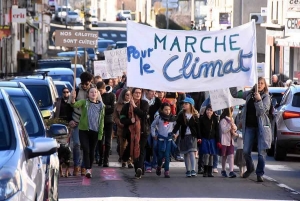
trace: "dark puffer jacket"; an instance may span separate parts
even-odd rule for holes
[[[104,93],[103,95],[102,93],[102,98],[103,102],[105,105],[105,114],[104,123],[113,123],[113,115],[115,104],[116,99],[115,94],[111,93]]]

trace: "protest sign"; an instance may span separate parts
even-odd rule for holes
[[[220,89],[209,91],[211,104],[212,105],[212,109],[215,111],[231,107],[232,106],[242,105],[245,104],[245,100],[241,99],[233,98],[230,92],[229,88],[225,88],[227,89]],[[243,90],[243,88],[239,87],[238,90]]]
[[[55,45],[57,46],[72,47],[76,47],[93,48],[97,47],[98,36],[98,32],[94,31],[89,31],[71,30],[56,30],[55,33]]]
[[[251,22],[231,29],[226,30],[205,32],[195,31],[187,31],[156,29],[151,27],[139,24],[132,21],[127,21],[127,83],[129,87],[150,88],[154,90],[173,92],[196,92],[227,88],[237,86],[253,86],[257,81],[257,74],[256,61],[257,54],[256,45],[256,34],[255,23]]]
[[[107,79],[111,78],[111,75],[108,74],[106,67],[106,62],[103,60],[99,61],[94,61],[94,76],[99,76],[97,75],[101,76],[102,79]]]
[[[117,49],[106,51],[104,51],[105,59],[105,60],[107,64],[107,69],[110,74],[115,77],[123,75],[123,72],[126,72],[127,68],[127,48],[119,48],[121,49]]]

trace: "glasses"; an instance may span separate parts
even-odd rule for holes
[[[63,93],[69,93],[69,91],[63,91]]]

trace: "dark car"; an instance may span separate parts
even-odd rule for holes
[[[56,153],[58,144],[54,139],[43,137],[45,136],[29,137],[27,131],[23,123],[24,120],[22,119],[11,98],[4,89],[0,87],[0,185],[1,183],[0,192],[0,200],[42,200],[47,197],[44,190],[46,183],[42,159],[40,156],[47,156]],[[56,199],[50,199],[53,200],[58,200],[58,196]]]
[[[104,60],[105,56],[104,55],[104,51],[106,51],[108,46],[113,45],[115,45],[115,42],[112,40],[108,40],[104,39],[106,40],[98,40],[98,45],[97,54],[98,60]]]
[[[115,47],[115,49],[126,48],[127,46],[127,41],[117,41]]]
[[[10,97],[12,101],[19,113],[29,137],[32,139],[40,137],[47,137],[47,130],[43,120],[43,118],[36,104],[34,99],[29,91],[25,88],[16,88],[2,87]],[[45,188],[44,199],[49,200],[58,200],[58,189],[59,167],[59,161],[57,153],[53,153],[55,154],[43,156],[42,160],[45,173]],[[51,134],[56,130],[60,130],[62,135],[68,135],[68,131],[67,126],[56,124],[50,126],[49,130]]]
[[[48,119],[53,117],[56,109],[56,104],[58,97],[58,93],[56,88],[51,77],[44,75],[42,76],[34,75],[32,76],[20,77],[16,77],[11,80],[14,81],[18,81],[22,82],[31,93],[35,100],[38,106],[42,113],[43,117],[43,118]]]
[[[95,49],[97,48],[86,48],[86,52],[88,53],[89,59],[90,60],[95,61],[93,60],[97,60],[97,57]],[[82,47],[78,47],[77,52],[78,50],[78,53],[84,54],[84,48]]]

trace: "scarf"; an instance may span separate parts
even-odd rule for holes
[[[144,94],[142,99],[148,102],[149,106],[149,107],[155,104],[155,97],[154,97],[150,100],[147,98],[145,94]]]
[[[140,155],[140,148],[139,141],[140,143],[141,125],[140,118],[136,115],[135,115],[133,111],[134,109],[132,105],[130,103],[129,109],[129,113],[128,115],[129,119],[134,118],[135,118],[135,123],[129,126],[130,136],[131,134],[130,151],[130,156],[133,160],[138,158]],[[137,104],[136,102],[137,107],[141,106],[140,105],[140,100]]]
[[[175,117],[171,114],[167,115],[160,111],[159,112],[160,117],[163,121],[168,122],[172,122],[176,121]]]

